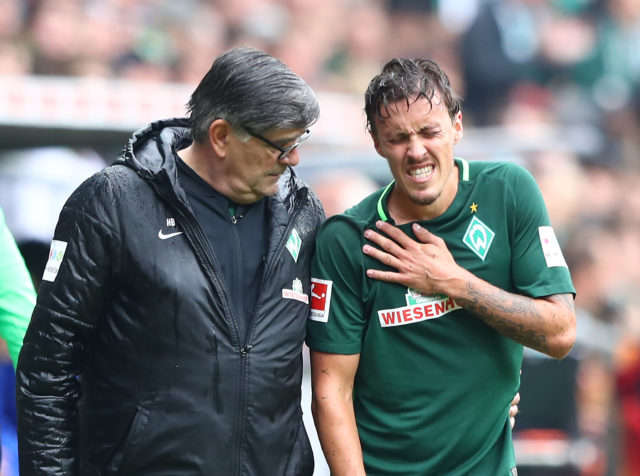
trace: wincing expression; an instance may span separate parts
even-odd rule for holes
[[[463,133],[462,116],[460,112],[452,119],[437,92],[432,99],[432,105],[423,96],[412,102],[399,101],[390,105],[387,118],[375,118],[376,133],[371,133],[376,151],[388,161],[391,172],[396,182],[389,199],[389,210],[397,221],[405,222],[415,220],[435,218],[443,213],[452,202],[457,191],[457,169],[454,164],[453,146],[461,139]]]

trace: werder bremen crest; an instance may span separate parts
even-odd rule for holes
[[[495,234],[488,226],[475,216],[474,215],[463,238],[463,242],[478,256],[484,261],[486,257]]]
[[[287,241],[286,246],[287,250],[289,251],[295,262],[297,262],[302,244],[302,240],[297,230],[294,228],[289,237]]]

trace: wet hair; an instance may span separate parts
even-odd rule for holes
[[[433,97],[437,93],[443,102],[452,120],[461,109],[461,98],[452,90],[448,76],[435,62],[425,59],[394,58],[386,63],[379,74],[372,79],[365,93],[365,110],[367,121],[367,128],[370,133],[376,134],[375,119],[384,120],[389,117],[389,106],[399,101],[404,101],[408,107],[421,97],[426,99],[433,108]]]
[[[261,51],[248,47],[241,47],[231,49],[217,57],[208,71],[195,89],[187,105],[191,124],[191,131],[194,141],[201,143],[206,142],[210,125],[217,119],[223,119],[227,121],[241,140],[247,140],[249,136],[242,128],[246,127],[258,133],[276,129],[305,129],[314,123],[319,115],[319,106],[314,92],[305,82],[281,61]]]

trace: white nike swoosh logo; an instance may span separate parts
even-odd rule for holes
[[[163,233],[161,229],[158,233],[158,237],[163,240],[182,234],[184,232],[177,232],[166,234]]]

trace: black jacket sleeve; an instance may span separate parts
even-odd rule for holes
[[[107,173],[102,171],[85,181],[71,196],[61,212],[55,232],[49,263],[41,284],[37,301],[19,358],[16,375],[16,387],[20,473],[24,476],[39,475],[72,476],[78,474],[78,411],[77,406],[80,393],[79,379],[91,350],[91,341],[107,300],[119,254],[118,221],[118,204]]]

